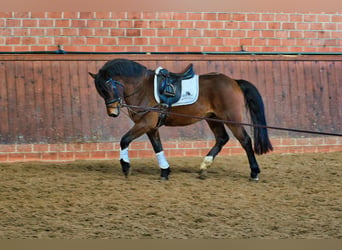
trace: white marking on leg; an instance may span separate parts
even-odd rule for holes
[[[120,160],[122,159],[124,161],[128,163],[130,162],[128,155],[128,148],[124,148],[126,149],[120,149]]]
[[[158,153],[156,153],[156,155],[158,162],[159,166],[161,169],[165,169],[169,168],[169,164],[166,159],[165,155],[163,151],[162,151]]]
[[[201,164],[200,168],[201,170],[205,170],[212,165],[213,161],[213,158],[215,157],[211,156],[206,156]]]
[[[250,177],[249,181],[250,180],[251,181],[258,182],[259,181],[259,177],[258,176],[254,178]]]

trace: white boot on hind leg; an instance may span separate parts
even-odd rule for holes
[[[214,157],[212,156],[206,156],[200,166],[200,173],[199,178],[201,179],[205,179],[207,175],[207,169],[212,165]]]

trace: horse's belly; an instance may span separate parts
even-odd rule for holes
[[[182,117],[177,117],[171,116],[173,117],[167,117],[165,121],[165,126],[185,126],[193,124],[199,121],[199,119],[186,118]]]

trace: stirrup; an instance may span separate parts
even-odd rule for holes
[[[170,83],[168,83],[165,88],[163,94],[164,95],[170,97],[174,97],[176,94],[176,90],[174,85]]]

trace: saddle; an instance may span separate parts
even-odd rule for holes
[[[179,73],[175,73],[171,72],[166,69],[161,69],[157,74],[157,90],[159,97],[161,103],[166,105],[170,107],[173,104],[180,100],[181,94],[182,86],[181,84],[182,80],[186,80],[191,78],[194,77],[195,73],[193,68],[193,64],[189,64],[185,69],[184,71]]]

